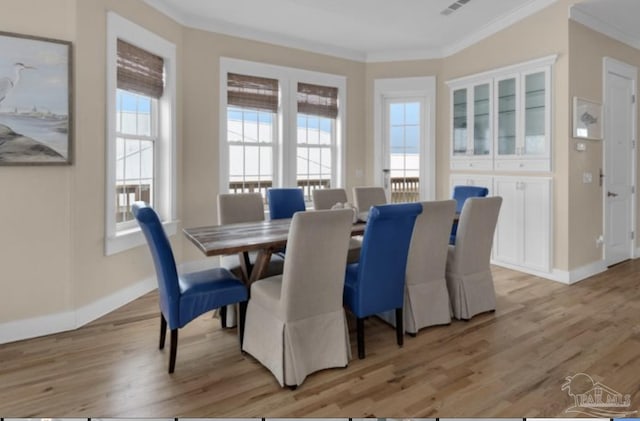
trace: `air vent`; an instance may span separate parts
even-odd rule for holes
[[[452,14],[454,12],[459,9],[466,4],[471,0],[457,0],[457,1],[451,4],[445,9],[441,11],[441,15],[447,16]]]

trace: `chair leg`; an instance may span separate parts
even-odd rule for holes
[[[396,329],[397,343],[401,348],[403,345],[404,332],[403,325],[403,311],[402,306],[401,308],[397,308],[395,311],[396,321]]]
[[[178,329],[177,328],[171,330],[170,356],[169,367],[169,371],[168,369],[169,374],[173,373],[175,369],[176,357],[177,353],[178,337]]]
[[[247,307],[248,301],[243,301],[239,303],[239,323],[238,325],[239,333],[240,347],[242,351],[242,349],[244,336],[244,330],[246,317]]]
[[[160,331],[159,348],[160,350],[164,349],[165,341],[166,338],[167,322],[163,314],[161,313],[160,327]]]
[[[364,359],[365,357],[364,331],[364,318],[357,318],[357,335],[358,355],[359,359]]]
[[[219,311],[220,317],[221,326],[224,330],[227,326],[227,306],[222,306]]]

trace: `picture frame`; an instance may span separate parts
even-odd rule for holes
[[[600,103],[581,98],[577,96],[573,98],[573,137],[578,138],[596,140],[601,140],[603,135],[602,132],[602,108]]]
[[[72,112],[73,108],[72,42],[67,41],[0,31],[0,166],[23,165],[70,165],[73,161],[74,129]]]

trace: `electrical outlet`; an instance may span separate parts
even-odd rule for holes
[[[603,235],[600,235],[600,236],[596,238],[596,247],[599,248],[603,245],[604,242]]]
[[[593,182],[593,174],[590,172],[584,172],[583,175],[583,183],[585,184],[589,184]]]

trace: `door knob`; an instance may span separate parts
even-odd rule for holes
[[[609,197],[617,197],[618,195],[617,193],[613,193],[609,191],[607,193],[608,198]]]

